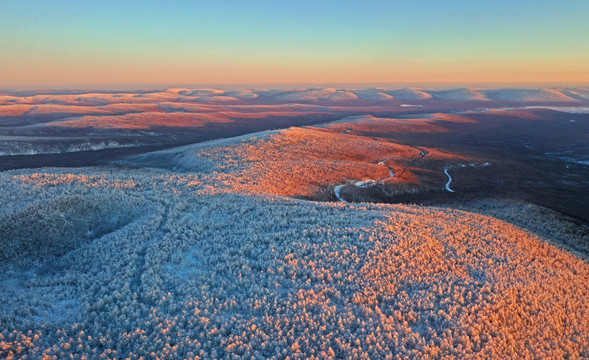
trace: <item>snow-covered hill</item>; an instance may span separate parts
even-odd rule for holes
[[[417,101],[421,103],[439,100],[454,102],[483,101],[555,103],[582,102],[589,102],[589,92],[587,88],[468,88],[433,90],[413,87],[401,88],[345,88],[264,89],[246,89],[234,90],[212,89],[173,89],[136,92],[104,93],[90,92],[86,93],[67,91],[42,94],[37,93],[26,96],[19,92],[0,92],[0,116],[8,112],[4,106],[11,106],[13,111],[17,111],[16,104],[22,108],[30,109],[35,106],[50,107],[69,106],[72,113],[79,113],[75,107],[104,106],[115,104],[131,104],[136,105],[167,102],[192,103],[196,102],[201,103],[236,105],[272,103],[312,103],[349,105],[376,102],[395,104],[404,101]],[[109,110],[101,108],[97,111]]]
[[[420,157],[420,150],[387,142],[367,142],[363,138],[321,129],[291,129],[211,142],[143,155],[109,168],[20,170],[0,172],[0,357],[6,358],[136,358],[143,356],[158,358],[404,358],[477,357],[481,358],[586,357],[589,346],[589,264],[530,233],[494,218],[458,210],[399,205],[308,201],[276,195],[348,175],[351,164],[370,175],[389,176],[388,168],[376,162],[384,155],[397,154],[397,159]],[[309,179],[295,175],[303,167]],[[432,152],[428,156],[451,156]]]
[[[566,95],[562,90],[556,89],[503,89],[499,90],[486,90],[481,92],[491,100],[495,100],[517,102],[574,102],[578,99]]]

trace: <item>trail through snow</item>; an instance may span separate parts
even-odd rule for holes
[[[335,195],[339,201],[343,202],[347,202],[342,196],[341,191],[344,186],[346,186],[346,184],[335,185],[334,191]]]
[[[450,188],[450,185],[452,181],[452,178],[448,171],[449,170],[455,167],[454,165],[450,166],[445,169],[444,168],[444,172],[447,176],[449,180],[448,181],[445,186],[445,189],[450,192],[456,192]],[[464,168],[469,166],[472,167],[487,166],[492,165],[488,162],[484,162],[486,163],[480,163],[460,164],[459,166]]]
[[[394,172],[393,168],[387,165],[386,164],[385,160],[382,160],[377,164],[387,167],[389,171],[389,177],[379,180],[368,179],[366,180],[356,181],[353,185],[357,187],[367,189],[365,188],[370,188],[375,186],[379,184],[383,185],[386,182],[395,176],[395,172]],[[347,202],[342,196],[341,192],[344,186],[351,185],[346,183],[347,184],[339,184],[334,187],[334,193],[337,199],[343,202]],[[389,192],[385,191],[386,190],[380,189],[389,196],[393,196]]]
[[[451,168],[449,167],[445,169],[444,168],[444,173],[447,175],[449,180],[448,181],[445,186],[446,190],[450,192],[454,192],[455,191],[450,188],[451,181],[452,183],[452,178],[448,171]]]

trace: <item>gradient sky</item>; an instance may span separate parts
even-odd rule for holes
[[[93,87],[184,86],[224,84],[341,84],[364,83],[431,84],[440,83],[467,84],[499,83],[518,84],[589,84],[589,0],[500,0],[488,1],[426,0],[322,1],[318,0],[218,1],[128,1],[0,0],[0,88],[21,87]]]

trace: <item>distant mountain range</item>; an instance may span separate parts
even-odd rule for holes
[[[49,103],[67,105],[101,105],[117,103],[148,103],[156,101],[213,103],[219,104],[262,103],[383,103],[438,101],[470,102],[474,101],[527,102],[545,102],[562,103],[589,102],[589,88],[544,88],[526,89],[510,88],[500,89],[464,88],[441,90],[431,90],[411,87],[399,89],[376,88],[364,89],[330,88],[287,89],[275,90],[257,89],[235,90],[207,89],[174,89],[133,92],[115,92],[68,90],[17,90],[0,92],[0,105],[29,104]]]

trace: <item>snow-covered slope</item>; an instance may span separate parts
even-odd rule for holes
[[[348,101],[358,99],[358,96],[350,92],[338,90],[331,88],[327,88],[323,89],[294,90],[282,93],[273,97],[278,100],[303,101],[318,101],[322,100],[339,101]]]
[[[352,164],[374,176],[390,177],[389,169],[377,161],[384,155],[416,159],[424,150],[383,142],[366,142],[364,138],[321,129],[293,129],[189,146],[135,157],[131,166],[7,171],[0,173],[0,354],[4,358],[135,358],[141,356],[159,358],[426,358],[584,358],[589,348],[589,264],[523,230],[494,218],[456,210],[399,205],[308,201],[273,195],[300,189],[347,174]]]
[[[405,89],[392,90],[385,92],[397,99],[409,101],[418,100],[425,100],[430,99],[434,96],[421,89],[415,88],[403,88]]]
[[[561,90],[555,89],[502,89],[500,90],[485,90],[481,91],[486,97],[492,100],[510,101],[517,102],[573,102],[577,100],[564,94]]]
[[[397,357],[419,358],[460,357],[506,358],[534,356],[553,357],[583,357],[588,349],[589,265],[515,227],[495,219],[465,212],[415,206],[321,203],[283,198],[225,194],[207,195],[207,180],[200,175],[120,169],[19,171],[0,173],[0,229],[2,246],[0,268],[0,353],[4,358],[81,357],[131,358],[141,356],[165,358],[272,358]]]
[[[368,100],[387,101],[395,100],[393,96],[390,95],[385,93],[386,90],[377,88],[376,89],[354,90],[350,90],[350,93],[351,92],[358,96],[359,98]]]
[[[443,90],[437,91],[430,91],[429,93],[438,99],[452,101],[471,101],[475,100],[480,101],[485,101],[489,100],[478,89],[464,88],[462,89]]]

